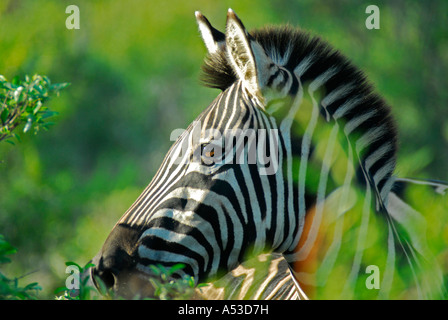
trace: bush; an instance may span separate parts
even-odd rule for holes
[[[28,284],[23,287],[19,286],[19,280],[25,276],[17,278],[10,278],[5,275],[0,271],[0,300],[22,300],[37,299],[37,294],[42,288],[35,282]],[[4,263],[9,263],[12,261],[6,256],[14,254],[17,252],[17,249],[10,244],[9,242],[5,240],[4,236],[0,234],[0,268]]]
[[[28,133],[33,127],[35,135],[41,128],[46,130],[54,123],[48,120],[58,113],[49,109],[45,104],[54,95],[58,95],[60,91],[68,86],[68,83],[64,83],[52,84],[49,78],[45,76],[35,75],[31,78],[27,75],[22,82],[17,76],[9,83],[4,76],[0,75],[0,119],[1,123],[0,132],[0,141],[5,140],[8,142],[13,143],[11,139],[15,138],[20,141],[19,135],[12,131],[24,123],[23,133]]]
[[[23,132],[27,133],[33,128],[35,134],[41,129],[47,130],[49,126],[54,123],[48,120],[57,114],[46,106],[46,102],[53,96],[57,96],[62,89],[66,88],[70,84],[66,83],[52,84],[49,78],[45,76],[35,75],[31,78],[28,75],[23,82],[17,76],[9,83],[4,76],[0,75],[0,141],[4,141],[14,144],[13,137],[20,142],[20,136],[13,130],[23,125]],[[36,299],[38,291],[43,290],[36,281],[28,284],[23,287],[19,286],[19,280],[25,276],[11,278],[5,275],[0,270],[0,300],[21,300]],[[18,250],[5,240],[4,236],[0,233],[0,266],[12,262],[8,256],[16,253]]]

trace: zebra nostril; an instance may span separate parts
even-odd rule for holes
[[[92,263],[96,266],[91,273],[95,286],[104,295],[113,297],[124,296],[131,296],[132,292],[129,288],[132,280],[138,277],[136,268],[138,259],[137,246],[140,237],[142,233],[141,229],[122,224],[117,224],[113,229],[109,235],[99,253],[92,259]]]
[[[108,290],[114,287],[116,281],[113,272],[110,270],[105,270],[97,273],[97,278],[94,280],[97,287],[100,288],[101,288],[103,284],[107,290]],[[100,280],[102,283],[101,285],[99,282]]]

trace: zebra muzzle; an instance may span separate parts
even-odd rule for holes
[[[137,264],[136,252],[135,248],[141,233],[139,230],[123,225],[116,225],[106,241],[100,253],[91,261],[96,265],[91,270],[91,277],[95,286],[98,288],[101,293],[112,298],[123,298],[128,299],[148,297],[152,296],[154,290],[149,280],[149,276],[136,268]]]

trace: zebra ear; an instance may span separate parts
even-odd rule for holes
[[[233,68],[238,77],[245,82],[248,89],[255,95],[262,99],[262,91],[266,86],[269,76],[268,76],[274,69],[278,68],[267,55],[259,43],[257,43],[247,31],[241,21],[231,8],[228,11],[226,29],[226,44],[227,54]]]
[[[195,12],[196,19],[202,38],[207,49],[209,54],[213,54],[220,50],[225,50],[225,35],[213,27],[205,16],[204,16],[198,11]]]

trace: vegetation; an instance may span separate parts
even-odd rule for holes
[[[201,63],[206,51],[200,39],[194,17],[194,10],[202,11],[218,29],[223,29],[227,8],[232,7],[249,29],[266,25],[287,23],[304,28],[322,36],[364,70],[371,81],[392,107],[400,134],[399,175],[404,176],[448,180],[448,100],[447,89],[448,51],[446,21],[448,1],[412,2],[395,1],[378,3],[381,13],[380,31],[365,29],[365,10],[370,1],[306,1],[265,0],[254,2],[231,1],[213,2],[202,0],[193,2],[176,0],[172,2],[135,0],[130,3],[103,1],[77,1],[80,11],[80,29],[68,30],[65,26],[67,2],[59,1],[6,0],[0,2],[0,40],[1,106],[2,140],[0,144],[0,233],[19,249],[12,262],[0,264],[2,275],[15,275],[19,278],[4,277],[10,292],[24,292],[40,299],[54,299],[55,290],[64,284],[66,277],[66,261],[76,261],[82,266],[97,253],[115,223],[136,198],[154,175],[171,143],[169,136],[173,129],[186,127],[217,95],[218,91],[201,87],[198,81]],[[428,223],[435,228],[428,236],[443,235],[437,247],[447,247],[448,231],[433,213]],[[50,87],[67,80],[72,85],[56,100],[48,100],[66,85]],[[50,130],[36,136],[24,133],[48,128],[56,112],[58,121]],[[37,290],[22,283],[38,283],[42,290]],[[25,76],[34,73],[49,76],[37,78]],[[19,107],[22,113],[14,113],[13,106]],[[21,140],[19,147],[6,142],[16,143]],[[36,103],[25,103],[29,98]]]
[[[16,138],[19,142],[21,140],[19,135],[13,131],[18,127],[23,126],[23,132],[28,133],[33,127],[35,135],[41,128],[46,129],[53,123],[47,120],[57,113],[51,110],[45,105],[52,95],[58,95],[61,90],[68,86],[68,83],[54,84],[45,76],[35,75],[31,78],[28,75],[23,82],[17,76],[9,83],[4,76],[0,75],[0,141],[4,140],[14,145],[12,138]],[[19,279],[27,276],[11,278],[5,275],[0,270],[0,300],[31,299],[36,299],[38,291],[43,290],[36,281],[28,284],[23,287],[19,286]],[[0,233],[0,266],[11,261],[7,256],[17,253],[17,249],[5,240],[4,236]]]
[[[106,295],[107,291],[101,283],[102,286],[100,290],[88,284],[90,277],[91,276],[87,276],[81,279],[81,275],[94,265],[88,262],[83,268],[78,264],[74,262],[66,262],[65,264],[67,267],[74,266],[79,273],[73,275],[76,279],[79,285],[78,289],[67,288],[67,286],[61,287],[56,289],[54,293],[57,300],[94,300],[99,299]]]
[[[0,270],[0,300],[26,300],[37,299],[37,295],[38,291],[42,289],[36,282],[30,283],[23,287],[19,286],[19,282],[20,278],[10,278],[3,274]],[[5,240],[3,235],[0,234],[0,268],[3,264],[11,262],[10,258],[6,256],[8,256],[16,253],[17,249],[13,247],[10,243]]]
[[[207,284],[200,284],[196,287],[193,277],[189,276],[185,276],[179,279],[173,279],[173,274],[178,270],[184,268],[184,264],[178,264],[169,268],[159,265],[152,265],[151,270],[153,274],[149,279],[154,289],[154,298],[148,298],[136,296],[135,299],[143,299],[172,300],[176,299],[179,300],[191,299],[195,297],[195,288],[201,288]],[[89,276],[79,280],[80,284],[79,289],[75,290],[64,287],[58,288],[55,292],[57,300],[84,300],[107,299],[121,299],[112,291],[107,289],[100,279],[96,279],[99,289],[95,288],[88,284]],[[83,267],[73,262],[67,262],[66,266],[75,266],[81,274],[93,265],[90,263]]]
[[[1,123],[0,130],[0,141],[6,139],[7,142],[14,143],[9,139],[15,138],[20,140],[19,135],[12,131],[24,123],[23,133],[28,133],[33,127],[35,135],[41,128],[46,129],[54,123],[47,121],[57,113],[51,110],[45,105],[52,95],[58,95],[60,91],[69,85],[68,83],[52,84],[46,76],[34,75],[31,80],[29,76],[25,76],[25,80],[23,81],[16,77],[9,83],[5,77],[0,75],[0,119]]]

